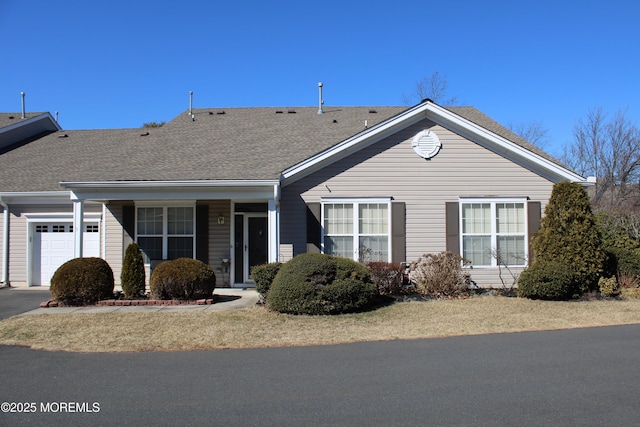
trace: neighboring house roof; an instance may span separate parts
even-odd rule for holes
[[[0,154],[16,145],[28,142],[47,134],[61,129],[57,123],[49,113],[26,113],[23,119],[22,113],[0,113]]]
[[[280,180],[282,173],[323,153],[339,153],[346,142],[354,140],[371,140],[384,136],[384,130],[391,131],[395,125],[404,125],[407,117],[418,120],[430,117],[423,114],[430,112],[451,118],[463,118],[462,127],[469,127],[471,122],[513,145],[548,161],[556,162],[547,155],[472,107],[453,107],[445,109],[427,101],[411,108],[397,107],[324,107],[324,114],[319,115],[315,107],[281,108],[277,107],[193,109],[193,119],[187,110],[160,128],[63,131],[55,132],[0,155],[0,192],[57,191],[61,189],[59,183],[120,182],[227,180]]]

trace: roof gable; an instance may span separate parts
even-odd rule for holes
[[[566,180],[578,182],[586,182],[585,178],[572,171],[550,156],[494,121],[473,107],[441,107],[429,100],[425,101],[394,116],[284,170],[281,177],[284,185],[294,182],[326,166],[379,141],[426,118],[433,122],[450,130],[554,182]]]

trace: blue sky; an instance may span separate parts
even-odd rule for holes
[[[167,121],[189,108],[189,91],[194,91],[194,107],[317,106],[317,82],[323,81],[326,106],[361,106],[403,105],[403,94],[409,94],[417,81],[437,71],[448,79],[450,96],[458,96],[458,104],[475,106],[502,124],[539,121],[553,140],[547,151],[556,153],[573,138],[573,125],[591,109],[599,106],[610,115],[623,108],[635,123],[640,113],[640,2],[634,1],[555,0],[487,1],[437,1],[413,0],[393,2],[334,1],[311,2],[282,0],[277,2],[200,0],[183,1],[88,1],[0,0],[0,39],[4,41],[0,75],[0,112],[20,112],[20,92],[26,92],[26,111],[58,111],[60,123],[64,129],[139,127],[147,121]]]

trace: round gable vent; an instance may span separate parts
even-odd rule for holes
[[[429,159],[437,155],[442,145],[437,135],[433,132],[429,130],[423,130],[414,136],[412,145],[415,152],[420,156],[426,159]]]

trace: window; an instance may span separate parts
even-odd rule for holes
[[[173,206],[168,207],[138,207],[136,223],[137,242],[144,256],[146,264],[152,260],[173,259],[183,257],[194,258],[194,239],[195,207]]]
[[[461,201],[461,224],[462,256],[470,261],[474,267],[482,266],[493,267],[500,265],[517,266],[526,266],[526,213],[524,200],[501,200],[491,201],[479,199]]]
[[[372,200],[363,199],[352,201],[323,201],[323,243],[324,253],[345,257],[364,262],[377,261],[390,261],[390,238],[389,234],[390,214],[390,199],[382,200],[378,199]]]

